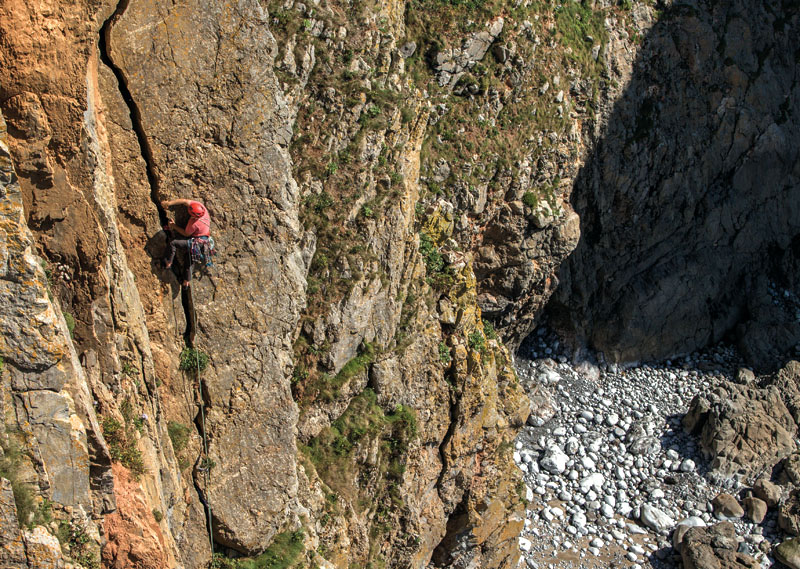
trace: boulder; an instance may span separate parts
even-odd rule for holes
[[[38,569],[59,569],[63,566],[62,553],[60,544],[58,538],[52,535],[42,526],[38,526],[30,530],[23,530],[23,536],[29,564],[29,567],[35,567]]]
[[[722,522],[709,527],[693,527],[687,530],[678,547],[682,560],[684,569],[760,569],[760,564],[751,556],[738,552],[739,539],[737,538],[733,524],[729,522]]]
[[[566,464],[570,458],[557,446],[553,445],[546,450],[539,462],[540,467],[546,471],[555,474],[563,473],[566,468]]]
[[[791,569],[800,569],[800,539],[793,538],[783,542],[772,550],[775,557],[778,561]]]
[[[683,538],[688,530],[693,527],[705,527],[706,524],[702,518],[694,516],[679,521],[677,524],[673,533],[672,541],[673,547],[677,550],[683,540]]]
[[[780,486],[773,483],[767,479],[762,478],[756,481],[753,486],[753,492],[756,497],[764,501],[768,507],[773,507],[779,503],[782,494]]]
[[[741,518],[744,514],[744,510],[735,497],[727,493],[719,493],[712,501],[713,510],[715,515],[718,519],[727,520]]]
[[[744,510],[748,518],[758,525],[764,520],[768,508],[767,503],[759,498],[750,496],[743,501]]]
[[[656,507],[649,504],[643,504],[641,507],[640,520],[645,526],[658,533],[666,533],[674,527],[675,521],[669,516]]]
[[[794,419],[784,403],[780,391],[773,386],[761,388],[730,383],[710,393],[695,397],[683,422],[684,428],[691,432],[700,433],[700,447],[702,452],[711,462],[712,475],[721,479],[733,477],[741,480],[770,468],[781,459],[794,451],[794,434],[796,430]]]

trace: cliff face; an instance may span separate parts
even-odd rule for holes
[[[604,180],[630,152],[647,165],[659,146],[625,121],[627,107],[655,111],[655,85],[673,105],[663,120],[683,121],[678,100],[647,65],[663,39],[720,30],[730,19],[713,11],[672,9],[661,14],[649,3],[550,3],[452,2],[256,2],[41,2],[6,2],[0,9],[0,108],[8,126],[2,137],[2,344],[3,458],[0,516],[21,521],[1,536],[11,566],[34,566],[47,551],[87,567],[207,567],[214,547],[217,566],[236,567],[235,556],[282,556],[298,567],[515,567],[524,489],[510,455],[510,444],[531,409],[516,380],[509,351],[532,329],[559,281],[556,272],[573,249],[579,249],[562,276],[573,294],[559,297],[561,312],[597,345],[626,358],[654,349],[615,332],[593,299],[613,304],[607,284],[591,289],[587,277],[612,263],[611,245],[635,253],[622,220],[651,214],[646,203],[607,214]],[[167,216],[159,202],[178,197],[199,199],[209,206],[219,253],[212,268],[196,268],[191,290],[182,291],[174,273],[161,268]],[[789,185],[775,195],[790,199],[797,168],[787,144],[794,126],[757,119],[749,138],[728,133],[737,144],[736,172],[752,183],[757,156],[774,155]],[[758,101],[756,81],[738,76],[726,61],[709,64],[729,98]],[[756,71],[780,87],[791,57],[765,54]],[[793,202],[772,238],[782,246],[784,268],[795,266],[784,236],[794,232]],[[638,168],[643,180],[658,180],[662,201],[670,191],[667,162]],[[706,81],[700,68],[683,69],[684,53],[665,69]],[[796,21],[789,18],[771,41],[776,54]],[[704,195],[723,204],[728,186],[721,181]],[[193,372],[201,353],[182,351],[187,343],[210,357],[206,370]],[[772,110],[794,113],[796,80],[789,99]],[[725,57],[745,62],[748,48]],[[685,229],[702,242],[705,232]]]
[[[21,519],[2,537],[13,546],[8,563],[36,566],[35,544],[51,535],[50,552],[86,567],[206,567],[210,559],[209,531],[221,555],[294,555],[297,564],[420,566],[427,564],[511,567],[519,556],[515,541],[522,524],[519,478],[508,455],[511,440],[529,412],[505,348],[480,315],[479,287],[472,235],[481,233],[492,179],[501,147],[496,140],[478,190],[456,187],[432,192],[433,169],[458,167],[432,151],[430,124],[446,124],[450,98],[478,113],[501,84],[472,98],[457,79],[484,59],[505,25],[499,11],[478,11],[483,23],[458,29],[451,37],[449,72],[426,62],[428,51],[446,48],[421,35],[418,50],[405,41],[407,11],[421,6],[262,5],[256,2],[181,4],[135,2],[7,3],[0,14],[4,43],[0,102],[9,127],[3,138],[8,292],[3,318],[4,477],[12,478],[14,501],[4,491],[4,517]],[[210,206],[219,254],[212,270],[197,269],[191,290],[181,291],[174,274],[159,267],[165,244],[163,198],[195,197]],[[178,367],[186,340],[211,358],[200,378]],[[555,233],[565,215],[555,201],[537,223]],[[469,217],[455,215],[462,188],[478,194]],[[526,189],[509,170],[496,192]],[[512,70],[510,64],[481,74],[494,80]],[[344,88],[332,87],[332,74],[343,74]],[[420,76],[412,85],[405,58]],[[518,202],[514,215],[526,220],[527,210]],[[34,501],[23,508],[22,493]]]
[[[796,5],[767,1],[718,4],[702,2],[668,4],[638,50],[631,81],[615,104],[575,184],[573,202],[581,218],[581,241],[570,260],[562,268],[563,286],[553,307],[558,325],[604,352],[608,361],[627,361],[687,352],[724,338],[737,339],[754,365],[777,368],[800,341],[796,309],[798,213],[800,194],[797,146],[800,90],[794,41],[800,24]]]

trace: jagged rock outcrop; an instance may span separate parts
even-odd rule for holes
[[[4,420],[1,436],[4,472],[11,480],[2,479],[4,543],[4,562],[19,567],[54,567],[61,554],[58,541],[40,527],[19,527],[18,516],[23,526],[37,521],[34,510],[43,501],[39,494],[63,507],[69,524],[76,518],[94,528],[87,515],[114,510],[113,496],[109,496],[104,471],[90,471],[90,452],[96,465],[110,464],[109,452],[98,425],[84,375],[70,341],[66,322],[49,296],[47,276],[39,258],[35,255],[32,236],[24,219],[22,193],[9,151],[6,122],[0,113],[0,259],[0,294],[2,298],[2,380],[0,384],[0,403]],[[27,496],[24,510],[18,510],[17,496]]]
[[[722,522],[709,527],[692,527],[685,534],[678,547],[682,560],[684,569],[709,569],[713,568],[722,569],[755,569],[761,566],[755,559],[748,555],[737,551],[739,541],[732,523],[728,522]]]
[[[698,434],[702,451],[711,461],[711,469],[723,479],[731,477],[746,480],[768,470],[782,458],[795,450],[794,438],[797,430],[797,426],[783,401],[781,392],[774,387],[757,388],[731,384],[724,388],[719,388],[709,394],[695,397],[683,422],[685,430]]]
[[[800,100],[794,40],[800,28],[798,7],[767,0],[718,4],[710,2],[665,2],[658,20],[643,39],[630,80],[606,121],[602,133],[576,181],[572,202],[581,219],[581,242],[561,271],[562,287],[552,311],[557,326],[605,353],[607,361],[627,361],[661,357],[703,346],[735,331],[753,363],[764,368],[777,368],[800,340],[800,327],[791,302],[798,288],[796,264],[800,194],[798,150],[798,105]]]

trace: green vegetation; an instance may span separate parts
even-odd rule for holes
[[[528,191],[523,194],[522,200],[523,204],[532,209],[537,208],[539,199],[537,195],[538,194]]]
[[[527,495],[527,487],[524,480],[519,480],[516,485],[515,489],[520,502],[525,506],[529,505],[528,504]]]
[[[177,454],[184,450],[188,444],[190,431],[189,427],[179,422],[173,421],[169,421],[168,426],[168,433],[175,453]]]
[[[481,332],[476,330],[470,333],[468,337],[468,344],[471,349],[478,352],[482,354],[485,353],[486,347],[486,342],[484,336]]]
[[[563,46],[571,48],[571,53],[565,51],[565,57],[569,59],[571,63],[578,65],[585,77],[596,78],[603,70],[603,63],[592,58],[592,50],[595,44],[605,44],[607,34],[604,25],[604,15],[602,11],[595,11],[592,7],[592,3],[588,0],[570,1],[564,3],[554,9],[558,38]]]
[[[32,528],[38,525],[46,525],[53,521],[52,512],[53,502],[46,498],[44,498],[39,504],[34,514],[34,518],[29,527]]]
[[[136,444],[135,427],[132,423],[128,423],[124,424],[112,417],[107,417],[103,419],[102,426],[104,438],[108,444],[112,459],[119,462],[131,471],[135,479],[137,479],[146,472],[142,456]]]
[[[254,558],[240,558],[236,559],[228,558],[219,553],[215,554],[208,569],[287,569],[294,566],[304,551],[304,533],[301,529],[296,531],[288,531],[276,535],[270,547],[262,554]]]
[[[5,434],[0,436],[0,447],[4,453],[0,457],[0,477],[5,478],[10,481],[17,510],[17,518],[21,527],[28,524],[35,510],[34,490],[20,479],[20,471],[23,454],[19,445],[13,438],[18,433],[6,426]]]
[[[180,355],[180,361],[179,368],[184,371],[192,371],[203,372],[207,367],[210,360],[209,356],[205,353],[197,349],[187,347],[183,349]]]
[[[138,373],[138,369],[129,362],[124,362],[121,369],[122,374],[130,377],[134,376]]]
[[[152,514],[156,522],[159,523],[163,520],[163,515],[161,511],[156,509],[152,509]]]
[[[442,364],[448,365],[451,361],[451,354],[450,349],[442,340],[439,344],[438,349],[439,359]]]
[[[74,331],[76,324],[75,320],[71,313],[67,312],[62,312],[64,318],[71,338],[75,337],[74,336]]]
[[[352,400],[346,411],[328,428],[300,448],[310,460],[325,483],[335,492],[346,497],[351,504],[359,504],[363,510],[373,508],[377,514],[376,523],[381,523],[388,518],[389,509],[404,504],[398,488],[405,470],[405,459],[410,444],[417,436],[416,414],[407,406],[399,405],[389,412],[385,412],[377,403],[377,397],[372,389],[368,388]],[[379,451],[376,465],[359,464],[357,457],[363,455],[354,451],[362,445],[369,446],[377,442]]]
[[[420,242],[419,249],[425,263],[428,282],[431,287],[441,290],[449,288],[453,283],[453,272],[451,268],[447,266],[444,259],[431,238],[424,232],[420,232],[419,236]]]
[[[378,349],[374,344],[366,343],[361,346],[358,355],[347,362],[337,374],[332,377],[328,374],[319,372],[314,364],[322,354],[313,348],[303,339],[295,348],[296,355],[306,361],[296,364],[292,380],[293,395],[302,408],[307,408],[314,401],[319,400],[330,403],[339,397],[341,387],[358,375],[364,373],[378,354]]]
[[[101,565],[92,546],[92,541],[85,527],[81,524],[77,522],[70,522],[65,520],[60,523],[56,536],[63,547],[68,545],[70,558],[86,569],[100,569]]]
[[[486,339],[491,340],[496,340],[498,337],[493,325],[490,321],[483,321],[483,329]]]

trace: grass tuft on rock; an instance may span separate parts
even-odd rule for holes
[[[210,359],[209,355],[197,349],[187,347],[183,349],[180,355],[180,361],[179,368],[183,371],[191,371],[204,372],[209,363]]]
[[[137,446],[135,433],[136,427],[132,423],[124,424],[112,417],[105,417],[102,423],[103,434],[108,444],[112,459],[117,461],[130,470],[136,479],[146,472],[142,455]]]
[[[11,437],[12,431],[7,426],[5,436],[0,436],[0,448],[2,448],[2,456],[0,456],[0,478],[4,478],[10,481],[17,511],[17,517],[20,527],[26,526],[30,520],[36,509],[33,489],[21,479],[20,471],[23,455],[21,448],[17,442]]]
[[[217,553],[213,557],[208,569],[288,569],[294,566],[304,551],[304,531],[300,529],[295,531],[288,531],[276,535],[272,543],[264,553],[252,558],[241,558],[233,559]]]

